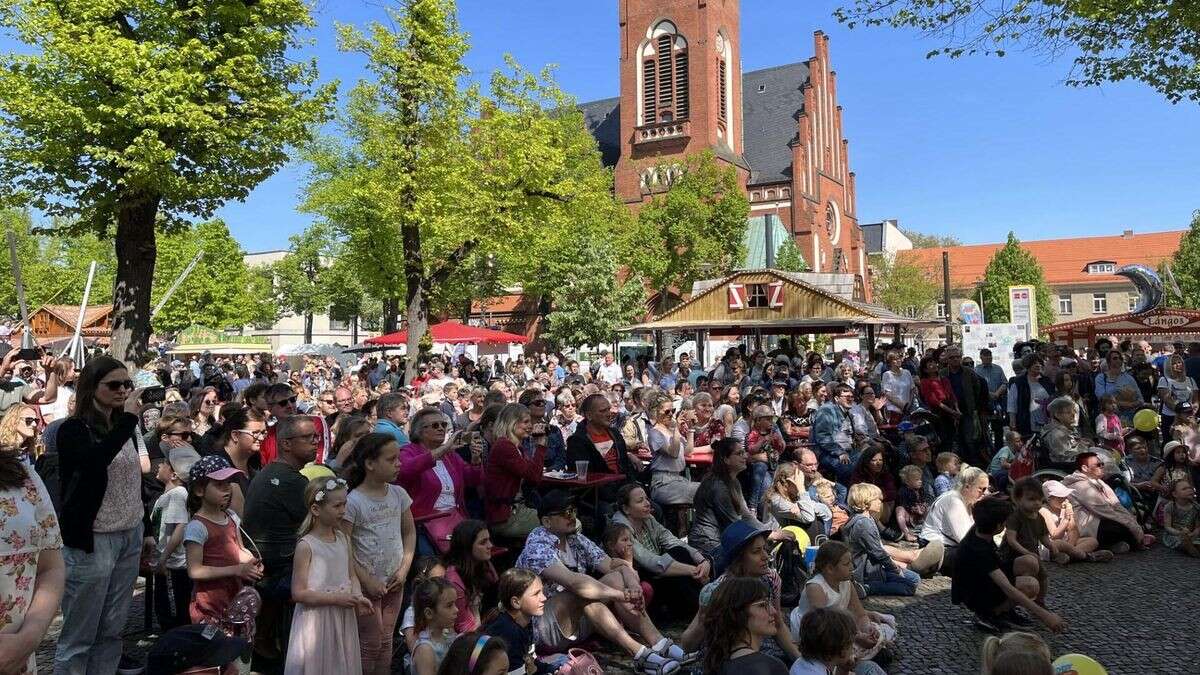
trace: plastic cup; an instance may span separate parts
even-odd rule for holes
[[[812,569],[819,547],[814,546],[810,546],[805,549],[805,560],[806,566],[810,569]]]
[[[587,477],[589,461],[585,460],[575,462],[577,478],[585,481]]]

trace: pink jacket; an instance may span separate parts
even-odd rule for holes
[[[434,470],[436,461],[428,450],[416,443],[410,443],[401,449],[398,459],[399,467],[396,483],[405,489],[413,500],[412,509],[413,516],[422,516],[433,512],[435,503],[441,491],[441,483]],[[445,454],[441,459],[454,483],[455,497],[459,512],[464,518],[469,517],[465,509],[464,491],[466,487],[479,485],[483,475],[482,467],[469,465],[454,451]]]
[[[1143,532],[1137,521],[1136,517],[1123,507],[1110,486],[1102,480],[1092,479],[1077,471],[1064,478],[1062,483],[1073,490],[1070,500],[1074,509],[1078,529],[1081,537],[1096,537],[1100,519],[1112,520],[1126,527],[1139,539],[1143,536]]]

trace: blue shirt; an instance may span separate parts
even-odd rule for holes
[[[994,395],[1000,386],[1004,385],[1007,381],[1004,371],[1001,367],[993,363],[989,365],[977,365],[974,372],[987,382],[989,393]]]

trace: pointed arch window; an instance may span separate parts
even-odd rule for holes
[[[641,100],[639,126],[688,119],[690,110],[688,44],[671,21],[661,21],[650,31],[641,52],[641,87],[639,92]]]

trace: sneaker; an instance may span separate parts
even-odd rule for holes
[[[1114,554],[1123,554],[1128,553],[1131,549],[1130,545],[1127,542],[1121,541],[1110,547],[1110,552]]]
[[[977,615],[976,616],[973,623],[976,628],[984,632],[991,634],[998,635],[1004,632],[1006,627],[1003,621],[998,618],[987,618]]]
[[[680,647],[670,639],[664,637],[651,648],[653,652],[667,659],[676,661],[684,666],[689,665],[697,661],[700,656],[700,652],[687,653]]]
[[[1114,556],[1113,552],[1108,550],[1098,550],[1091,553],[1087,554],[1087,560],[1090,562],[1109,562],[1113,560]]]

